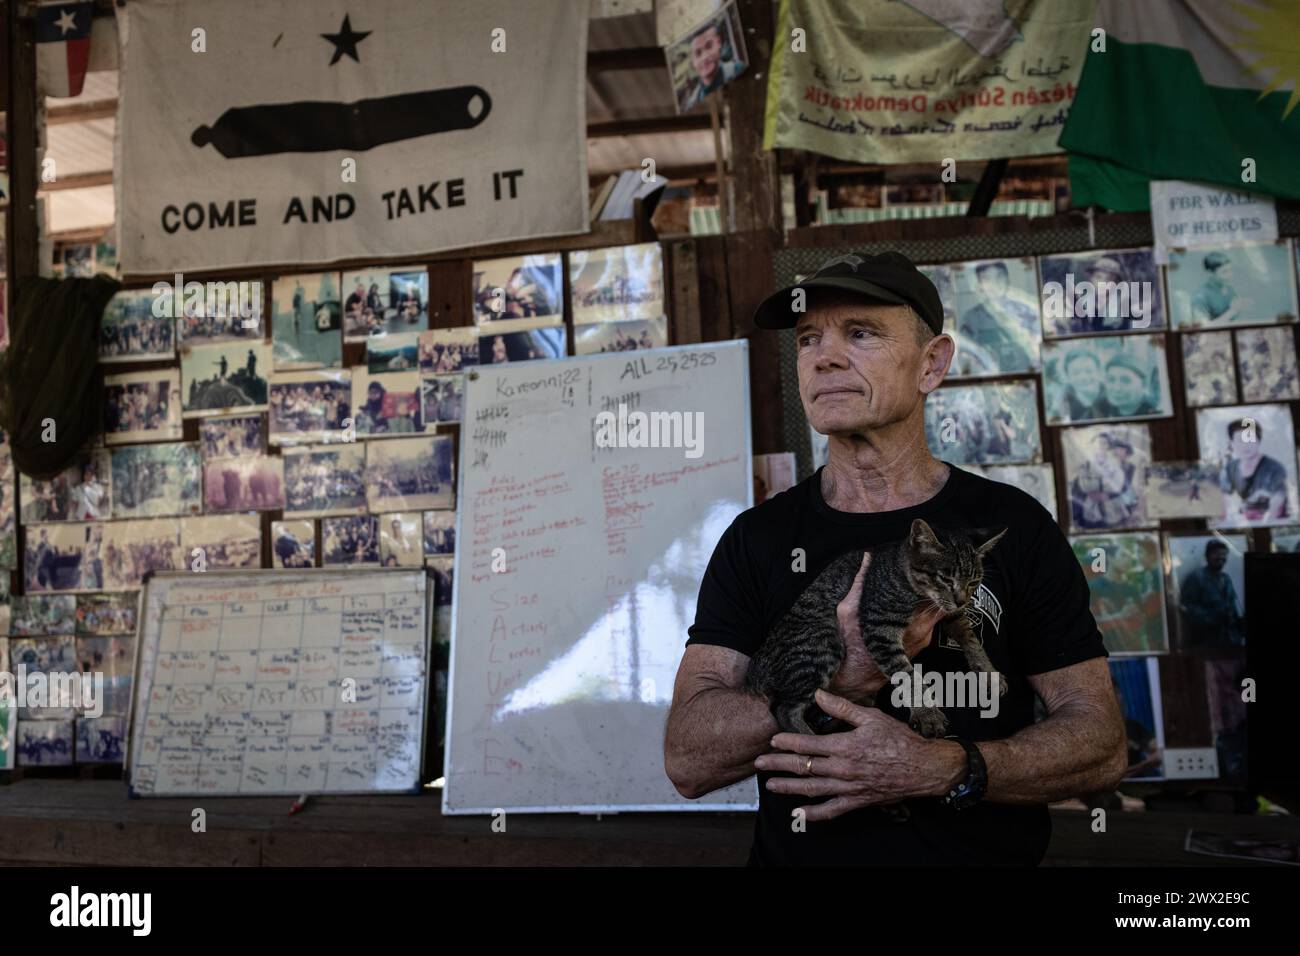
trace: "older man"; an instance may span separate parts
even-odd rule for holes
[[[761,798],[750,864],[1038,863],[1051,836],[1047,802],[1114,786],[1126,769],[1125,735],[1082,570],[1052,517],[1026,493],[953,467],[933,457],[924,438],[924,400],[944,379],[955,345],[942,330],[942,309],[936,288],[901,254],[834,259],[801,284],[770,296],[755,315],[759,327],[795,327],[799,387],[807,417],[815,429],[829,436],[827,464],[803,482],[737,517],[718,543],[701,585],[696,618],[680,665],[665,740],[665,769],[679,792],[693,799],[757,773]],[[768,700],[743,688],[748,662],[776,622],[825,566],[842,553],[901,540],[915,518],[983,540],[989,530],[1009,529],[986,559],[983,581],[966,612],[977,637],[1010,689],[995,710],[942,699],[952,739],[926,739],[908,727],[906,708],[893,706],[889,684],[863,647],[856,618],[864,573],[826,615],[836,615],[845,648],[844,662],[806,715],[825,732],[820,735],[780,734]],[[960,648],[931,638],[940,612],[923,610],[919,600],[905,638],[905,650],[928,673],[961,675],[968,667]],[[1035,724],[1034,695],[1042,697],[1049,716]],[[882,709],[863,706],[873,695]]]

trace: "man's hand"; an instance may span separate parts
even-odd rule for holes
[[[875,709],[861,707],[819,689],[815,700],[823,711],[854,726],[845,733],[818,735],[779,733],[771,740],[775,749],[789,752],[761,755],[754,763],[759,770],[790,773],[795,777],[774,777],[766,783],[770,792],[811,797],[834,797],[826,802],[803,807],[807,822],[827,820],[861,807],[894,803],[917,796],[939,795],[947,791],[965,773],[966,755],[960,745],[947,740],[927,740],[899,721]]]
[[[867,552],[849,591],[837,606],[836,610],[839,632],[844,645],[845,655],[840,667],[827,686],[827,690],[852,702],[859,702],[877,692],[889,682],[864,646],[860,626],[859,606],[866,572],[872,556]],[[943,611],[936,607],[923,610],[913,616],[904,634],[904,653],[912,659],[930,644],[934,627],[943,618]]]

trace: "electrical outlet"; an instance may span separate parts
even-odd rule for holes
[[[1164,751],[1163,769],[1165,777],[1169,779],[1211,779],[1219,777],[1219,772],[1216,748],[1169,748]]]

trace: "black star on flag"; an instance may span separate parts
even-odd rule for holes
[[[351,57],[354,61],[359,63],[357,44],[374,31],[355,32],[351,27],[349,16],[345,14],[339,33],[333,34],[321,34],[320,36],[334,44],[335,50],[328,66],[332,66],[345,55]]]

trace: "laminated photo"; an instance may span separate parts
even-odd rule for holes
[[[1044,338],[1136,331],[1159,331],[1166,328],[1160,277],[1151,247],[1122,250],[1106,250],[1038,257],[1041,288],[1041,306]]]
[[[525,319],[537,320],[538,325],[560,325],[563,320],[563,288],[562,259],[559,252],[474,261],[472,265],[473,275],[473,307],[476,324],[489,327],[494,322]]]
[[[434,578],[434,603],[436,607],[446,607],[452,605],[453,595],[453,584],[454,556],[434,556],[425,559],[425,564]]]
[[[273,567],[283,569],[309,568],[315,566],[315,523],[310,520],[292,520],[288,521],[274,521],[271,525],[271,547]]]
[[[1126,335],[1045,342],[1042,349],[1043,381],[1047,424],[1066,424],[1166,417],[1173,415],[1166,361],[1164,337],[1159,335]]]
[[[359,515],[346,517],[331,517],[322,519],[322,566],[378,564],[378,521],[375,515]]]
[[[465,367],[479,364],[478,328],[474,326],[452,328],[427,331],[419,334],[419,350],[420,368],[422,372],[438,374],[462,371]]]
[[[169,361],[174,357],[176,348],[174,319],[170,315],[160,316],[154,314],[154,304],[157,297],[151,290],[126,290],[115,293],[106,306],[101,318],[99,330],[99,360],[104,363],[114,363],[144,361]]]
[[[175,368],[104,376],[105,404],[105,444],[110,445],[126,443],[181,440],[182,436],[182,416],[179,372]]]
[[[420,371],[371,375],[359,368],[353,373],[352,386],[356,438],[382,438],[420,433],[424,429],[420,404]]]
[[[1244,556],[1250,545],[1245,534],[1171,535],[1165,535],[1168,586],[1175,612],[1175,636],[1180,651],[1215,650],[1246,646]]]
[[[144,575],[151,571],[168,571],[182,569],[178,518],[156,518],[98,523],[74,523],[34,526],[27,537],[24,568],[26,589],[31,593],[58,591],[75,592],[134,590],[141,586]]]
[[[1235,330],[1242,398],[1244,402],[1286,401],[1300,399],[1300,379],[1297,375],[1297,361],[1294,329],[1290,325]]]
[[[455,423],[461,420],[464,390],[464,374],[445,375],[425,376],[421,382],[423,407],[423,418],[426,428],[431,425],[442,423]]]
[[[1088,582],[1091,608],[1103,637],[1106,649],[1111,655],[1163,653],[1169,650],[1165,616],[1165,596],[1159,535],[1150,533],[1088,535],[1072,535],[1069,540]]]
[[[4,463],[0,468],[0,569],[12,569],[17,567],[17,520],[15,494],[15,482],[11,459],[5,454]]]
[[[1236,373],[1234,368],[1233,345],[1230,331],[1216,331],[1214,332],[1188,333],[1179,336],[1182,345],[1186,402],[1189,407],[1201,407],[1234,404],[1238,401]]]
[[[419,339],[425,332],[402,332],[376,335],[370,337],[366,343],[367,370],[372,374],[412,371],[419,368]]]
[[[942,328],[951,334],[955,329],[957,315],[955,288],[951,266],[946,264],[935,264],[931,265],[917,265],[918,270],[932,281],[938,291],[943,311],[943,319]],[[956,360],[949,372],[956,371]],[[797,281],[802,281],[804,276],[797,276]]]
[[[54,637],[12,638],[9,643],[9,650],[14,673],[21,667],[28,673],[37,673],[47,676],[73,674],[79,672],[74,639],[70,634]],[[72,718],[81,702],[70,683],[50,681],[46,699],[41,706],[28,705],[18,708],[19,726],[29,720]]]
[[[954,263],[949,266],[956,321],[945,327],[953,336],[958,346],[948,378],[984,377],[1037,371],[1040,366],[1041,325],[1037,274],[1034,258],[993,259]]]
[[[941,388],[931,393],[925,404],[925,422],[927,443],[935,456],[952,464],[999,464],[1032,463],[1041,460],[1037,394],[1033,381],[1023,381],[1001,384],[982,384]]]
[[[1054,520],[1059,520],[1058,516],[1054,469],[1051,462],[1037,464],[1015,465],[992,465],[979,468],[984,477],[1011,485],[1029,494],[1050,513]],[[976,470],[976,466],[968,466],[969,470]]]
[[[424,554],[421,512],[404,512],[377,515],[380,539],[379,548],[380,564],[385,567],[419,566],[423,564]]]
[[[285,516],[305,517],[356,514],[366,511],[365,463],[366,457],[365,446],[355,443],[343,443],[329,446],[303,446],[284,449],[283,462],[285,485]]]
[[[582,355],[618,351],[629,351],[663,347],[667,345],[667,322],[665,316],[650,319],[618,322],[609,322],[576,326],[574,332],[575,354]]]
[[[16,753],[16,742],[17,709],[0,705],[0,771],[13,769]],[[0,686],[4,687],[6,695],[14,693],[15,689],[10,683],[9,675],[13,669],[10,662],[8,647],[9,639],[0,632]]]
[[[112,450],[112,510],[114,518],[140,518],[198,514],[202,510],[201,459],[198,442],[131,446]]]
[[[450,436],[432,436],[368,444],[366,454],[366,489],[368,510],[373,513],[393,511],[418,511],[451,508],[454,490],[453,482],[452,440]]]
[[[136,592],[79,594],[75,596],[75,632],[79,635],[133,635],[136,631],[138,596]]]
[[[74,758],[74,723],[73,719],[49,720],[37,720],[19,719],[17,733],[17,766],[72,766]]]
[[[261,567],[261,518],[256,514],[231,514],[233,515],[188,517],[181,520],[181,546],[186,560],[191,568],[202,567],[209,569],[252,569]]]
[[[683,113],[694,109],[704,103],[726,85],[745,73],[748,67],[743,31],[736,4],[728,1],[705,19],[696,23],[691,30],[665,46],[665,53],[677,111]]]
[[[237,281],[207,282],[206,299],[197,294],[203,287],[196,282],[193,287],[196,294],[184,296],[179,314],[176,319],[178,343],[182,349],[219,342],[261,342],[265,336],[263,321],[263,293],[261,280]]]
[[[454,554],[455,549],[455,525],[456,513],[451,510],[428,510],[423,513],[423,538],[425,555],[430,556]]]
[[[1172,328],[1178,330],[1295,322],[1297,312],[1293,261],[1286,240],[1275,243],[1248,244],[1180,250],[1171,248],[1166,272],[1171,306]]]
[[[129,713],[131,682],[134,668],[133,637],[126,635],[111,636],[78,636],[75,643],[79,669],[84,674],[100,673],[104,675],[104,690],[103,713],[123,715]],[[81,707],[79,713],[84,712],[86,708]]]
[[[253,458],[225,459],[206,462],[204,466],[204,512],[226,512],[280,510],[285,507],[283,460],[276,455]]]
[[[112,498],[110,453],[104,450],[92,449],[80,454],[72,465],[52,478],[43,480],[33,479],[25,475],[19,475],[19,490],[22,503],[21,520],[25,524],[73,520],[104,520],[110,518]]]
[[[122,764],[125,759],[127,717],[117,715],[106,715],[96,718],[78,718],[76,722],[76,764]]]
[[[268,378],[272,365],[271,346],[259,340],[251,343],[223,343],[198,346],[182,350],[181,368],[184,417],[199,417],[239,411],[263,411],[267,409]]]
[[[345,342],[365,342],[369,336],[386,333],[421,331],[428,328],[428,271],[422,266],[405,266],[391,269],[378,267],[350,271],[343,273],[343,326]]]
[[[1070,511],[1070,526],[1076,530],[1120,529],[1148,526],[1153,523],[1147,515],[1144,482],[1145,469],[1152,459],[1149,426],[1113,424],[1064,429],[1059,432],[1065,463]]]
[[[566,348],[565,328],[561,325],[523,330],[499,332],[479,336],[479,364],[498,364],[508,362],[560,358],[564,357]]]
[[[16,636],[36,636],[67,635],[75,633],[76,599],[74,595],[38,595],[11,595],[10,600],[10,617],[9,634]]]
[[[1296,450],[1291,412],[1286,404],[1272,404],[1203,409],[1197,411],[1198,443],[1201,461],[1218,469],[1219,484],[1224,494],[1224,512],[1221,521],[1210,521],[1211,527],[1231,528],[1254,527],[1295,523],[1300,512],[1297,500]]]
[[[1113,685],[1125,726],[1127,742],[1128,765],[1124,780],[1141,781],[1166,779],[1163,764],[1165,739],[1158,659],[1153,657],[1112,660],[1108,662]]]
[[[1145,468],[1144,485],[1148,518],[1153,520],[1183,518],[1219,518],[1223,513],[1223,494],[1219,486],[1217,469],[1198,461],[1184,462],[1162,461],[1149,463]]]
[[[326,370],[279,373],[273,376],[270,383],[269,419],[269,442],[274,445],[336,441],[345,440],[351,418],[351,394],[352,382],[350,369]]]
[[[1285,526],[1278,526],[1271,529],[1271,548],[1272,552],[1300,553],[1300,525],[1287,525]]]
[[[203,460],[244,457],[258,457],[266,452],[262,416],[257,414],[236,416],[203,419],[199,426],[201,453]]]
[[[658,241],[639,244],[588,250],[576,250],[569,253],[570,297],[574,326],[597,323],[653,320],[665,314],[662,251]]]
[[[284,275],[272,282],[272,328],[274,369],[278,371],[342,366],[342,304],[340,294],[340,274],[335,272]]]

